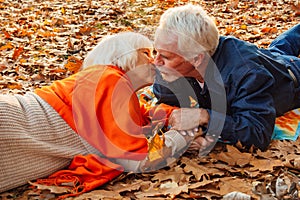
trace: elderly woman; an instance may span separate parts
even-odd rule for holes
[[[153,120],[165,119],[174,108],[167,106],[163,109],[155,108],[150,111],[140,106],[139,101],[135,93],[136,89],[151,83],[154,75],[152,63],[152,44],[150,40],[141,34],[130,32],[126,32],[104,38],[87,56],[83,65],[83,70],[67,78],[53,82],[52,85],[38,89],[33,93],[12,96],[4,95],[0,96],[0,169],[1,173],[0,180],[0,192],[25,184],[29,181],[47,176],[68,166],[75,156],[76,160],[70,164],[73,168],[81,164],[88,168],[89,175],[97,167],[97,181],[102,180],[91,186],[83,186],[80,191],[87,191],[110,180],[125,170],[138,171],[147,160],[148,150],[148,141],[143,133],[144,127]],[[175,131],[171,131],[165,135],[165,144],[171,148],[173,154],[186,146],[187,142],[185,138]],[[84,157],[76,157],[80,154]]]

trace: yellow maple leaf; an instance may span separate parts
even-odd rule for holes
[[[148,157],[150,162],[151,162],[155,160],[161,159],[163,156],[161,151],[165,145],[165,140],[164,135],[163,133],[159,133],[157,132],[150,140],[148,143],[149,148],[148,153]]]
[[[197,100],[196,100],[191,96],[189,96],[190,102],[190,107],[193,108],[199,108],[199,104],[198,104]]]
[[[70,56],[68,59],[67,63],[65,64],[65,68],[69,70],[70,71],[75,73],[79,71],[82,65],[83,61],[73,56]]]

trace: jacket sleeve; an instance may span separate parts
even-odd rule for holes
[[[173,110],[178,109],[178,107],[172,106],[163,103],[156,105],[152,106],[148,106],[147,104],[140,103],[141,108],[141,112],[143,117],[143,122],[144,126],[151,125],[153,128],[156,124],[160,123],[165,124],[163,125],[168,126],[168,119]]]
[[[245,146],[249,148],[253,145],[262,150],[266,150],[270,142],[275,122],[276,114],[273,99],[271,92],[273,89],[274,80],[272,76],[263,68],[255,68],[251,69],[243,76],[237,73],[235,77],[232,78],[238,81],[233,81],[227,85],[227,115],[223,116],[219,113],[211,111],[210,122],[217,121],[225,117],[225,121],[221,136],[221,140],[235,144],[239,141]],[[208,128],[213,130],[213,127]]]

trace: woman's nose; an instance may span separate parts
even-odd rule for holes
[[[150,57],[149,58],[149,63],[154,64],[154,62],[155,58],[152,56]]]

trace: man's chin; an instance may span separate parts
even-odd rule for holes
[[[180,77],[176,76],[164,74],[161,74],[164,81],[168,82],[172,82],[178,79]]]

